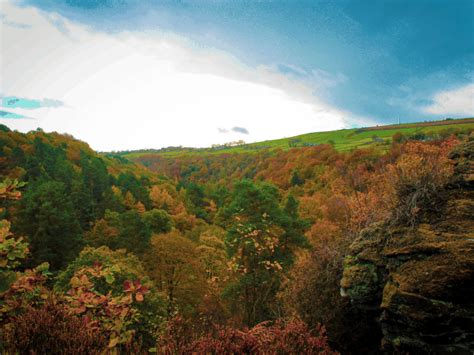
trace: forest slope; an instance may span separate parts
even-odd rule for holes
[[[139,157],[133,162],[121,156],[95,153],[88,145],[69,136],[37,130],[24,134],[0,126],[0,274],[0,351],[27,352],[56,349],[100,354],[105,349],[136,353],[148,349],[163,353],[278,353],[331,353],[330,347],[344,353],[378,352],[382,337],[397,349],[397,328],[379,328],[379,310],[366,312],[340,293],[344,261],[357,256],[351,246],[366,235],[364,231],[380,224],[397,225],[400,229],[420,230],[433,209],[444,215],[442,196],[448,185],[452,187],[448,198],[457,206],[460,190],[456,161],[451,158],[455,151],[472,140],[472,127],[441,134],[425,135],[393,134],[392,143],[347,151],[336,150],[332,144],[250,152],[170,157],[151,155]],[[447,274],[436,287],[450,285],[454,278]],[[385,259],[375,247],[374,260]],[[417,348],[404,342],[400,350]],[[455,222],[469,221],[456,215]],[[453,309],[464,310],[463,305],[455,304]],[[403,262],[413,256],[403,254]]]

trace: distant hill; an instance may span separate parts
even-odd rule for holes
[[[462,119],[449,119],[434,121],[370,127],[338,130],[333,131],[309,133],[292,137],[246,144],[228,146],[224,145],[207,148],[175,147],[170,147],[159,149],[128,151],[117,152],[112,154],[132,158],[137,158],[146,154],[157,154],[163,157],[176,157],[188,155],[202,155],[227,153],[252,152],[268,149],[281,149],[285,150],[289,148],[315,146],[325,144],[332,144],[337,151],[348,151],[357,148],[371,146],[386,146],[391,143],[393,135],[398,132],[407,137],[418,140],[427,140],[445,137],[455,133],[474,131],[474,118],[464,118]]]

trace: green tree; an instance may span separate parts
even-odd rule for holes
[[[111,190],[111,178],[108,173],[106,166],[102,159],[91,156],[81,151],[80,165],[82,169],[82,182],[86,194],[90,196],[90,200],[93,202],[91,206],[92,210],[91,214],[94,219],[102,216],[107,206],[108,199],[112,193]],[[93,220],[92,218],[89,222]]]
[[[94,210],[94,203],[91,192],[83,182],[81,179],[75,179],[72,183],[70,197],[71,201],[74,205],[77,218],[83,230],[87,230],[90,229],[92,223],[96,217]]]
[[[262,321],[275,318],[276,295],[279,289],[283,274],[283,267],[291,265],[293,261],[295,248],[304,245],[303,227],[295,210],[297,204],[291,198],[285,209],[279,206],[280,198],[277,188],[272,185],[265,183],[256,184],[248,180],[244,180],[235,184],[231,203],[223,209],[220,217],[228,231],[225,241],[228,255],[235,274],[235,280],[226,291],[226,295],[230,298],[235,310],[242,313],[243,320],[248,326],[252,326]]]
[[[50,181],[46,182],[31,183],[29,187],[20,203],[18,219],[15,225],[20,234],[27,235],[29,239],[33,265],[37,265],[43,262],[47,262],[51,265],[51,270],[57,270],[66,266],[68,262],[74,258],[80,250],[82,245],[82,232],[72,204],[64,184],[60,182]]]
[[[293,186],[299,186],[304,184],[305,180],[301,178],[296,170],[294,171],[293,172],[290,180],[290,184]]]
[[[308,221],[300,218],[298,211],[299,203],[297,199],[293,195],[289,195],[287,198],[283,207],[284,216],[282,221],[282,225],[284,232],[281,238],[281,247],[277,251],[277,256],[281,261],[283,267],[289,267],[293,264],[295,257],[293,250],[295,246],[302,247],[309,247],[309,244],[304,234],[312,224]]]
[[[119,213],[115,212],[106,211],[104,218],[97,220],[94,224],[91,230],[86,233],[85,236],[88,244],[95,247],[106,246],[112,249],[116,249],[117,243],[117,237],[120,231],[120,226]]]
[[[189,211],[193,214],[200,218],[205,219],[203,220],[209,221],[209,217],[205,208],[209,205],[205,199],[205,195],[203,187],[193,182],[190,182],[186,184],[185,190],[185,194]]]
[[[170,232],[173,226],[171,218],[168,213],[164,210],[158,209],[154,209],[147,211],[143,214],[143,219],[146,224],[150,227],[153,233],[165,233]]]
[[[133,196],[137,200],[142,202],[148,210],[151,207],[152,203],[150,199],[149,194],[147,187],[149,182],[144,178],[138,179],[134,174],[130,173],[123,173],[119,175],[117,180],[117,184],[121,189],[124,195],[125,195],[128,190]]]
[[[143,254],[148,248],[150,244],[151,232],[150,228],[143,220],[139,213],[135,210],[131,210],[120,214],[120,229],[115,248],[124,248],[138,255]]]
[[[136,210],[131,210],[121,213],[107,210],[103,218],[95,222],[91,230],[86,233],[86,238],[89,244],[96,247],[102,246],[106,246],[112,249],[125,249],[128,251],[140,256],[149,248],[151,235],[151,227]]]

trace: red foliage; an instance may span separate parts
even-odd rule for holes
[[[164,334],[160,337],[157,349],[159,353],[168,354],[250,354],[336,354],[328,345],[324,327],[318,326],[314,331],[310,330],[304,322],[295,319],[287,321],[279,320],[272,324],[268,322],[263,322],[250,329],[241,330],[226,326],[218,326],[214,325],[208,328],[207,332],[196,334],[191,325],[178,316],[168,322],[168,326]]]
[[[108,339],[99,332],[88,326],[84,320],[69,313],[64,306],[53,301],[49,300],[39,308],[29,307],[26,312],[11,319],[9,326],[4,328],[3,341],[4,346],[1,350],[10,353],[49,354],[91,354],[100,353],[107,348]]]
[[[129,329],[137,310],[132,305],[133,301],[139,302],[143,302],[145,294],[149,292],[147,288],[141,284],[139,280],[132,281],[126,280],[123,285],[124,289],[123,295],[114,297],[111,292],[104,294],[97,292],[94,288],[94,284],[93,280],[104,278],[106,282],[112,280],[108,270],[102,268],[101,263],[95,263],[93,267],[86,267],[77,271],[71,281],[71,288],[65,297],[67,304],[67,308],[70,313],[81,316],[88,326],[108,336],[109,340],[108,348],[113,348],[120,345],[130,345],[133,341],[134,331]]]

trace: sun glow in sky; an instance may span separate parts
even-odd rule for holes
[[[194,31],[170,24],[173,18],[156,23],[150,22],[150,16],[130,7],[128,22],[118,19],[116,28],[108,28],[98,17],[114,18],[114,2],[108,2],[105,8],[39,6],[35,2],[1,1],[1,93],[0,121],[11,128],[26,131],[40,127],[46,131],[70,133],[100,151],[149,148],[181,145],[197,147],[243,139],[248,142],[285,137],[310,132],[384,123],[388,123],[402,112],[409,117],[436,118],[442,115],[468,116],[474,113],[474,85],[472,81],[472,64],[457,64],[456,81],[444,87],[437,84],[445,82],[438,77],[449,77],[450,71],[434,70],[422,78],[413,76],[398,85],[397,92],[379,92],[383,86],[367,89],[368,82],[359,81],[359,90],[343,90],[354,83],[359,71],[351,72],[348,66],[341,65],[340,69],[317,64],[318,55],[306,55],[307,62],[314,61],[314,67],[293,62],[289,53],[285,59],[276,54],[273,61],[249,51],[245,53],[245,38],[236,39],[234,46],[222,42],[228,35],[219,29],[233,26],[217,22],[197,38]],[[328,55],[335,43],[312,47],[307,49]],[[394,109],[392,117],[379,115],[386,107]],[[140,27],[132,24],[141,17],[149,25]],[[432,83],[430,90],[423,93],[414,89]],[[374,102],[372,113],[364,101],[371,98]],[[179,13],[177,9],[169,8],[159,14]],[[376,52],[367,51],[367,62],[372,60]],[[472,55],[472,45],[468,46],[471,51],[463,54],[466,58]],[[334,58],[340,61],[339,50],[335,49]],[[128,13],[121,1],[120,13]],[[391,66],[394,58],[388,57],[387,66]],[[183,14],[184,23],[192,16]],[[274,40],[267,37],[266,46]],[[87,14],[97,22],[88,21]],[[357,62],[349,56],[344,60]],[[354,19],[350,26],[358,27]]]

